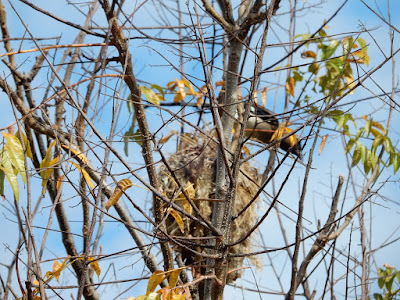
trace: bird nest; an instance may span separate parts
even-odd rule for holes
[[[213,207],[215,203],[215,193],[217,146],[214,142],[199,142],[196,137],[192,137],[190,144],[171,156],[168,160],[168,167],[175,174],[172,176],[164,164],[159,171],[161,186],[165,195],[196,218],[201,219],[198,214],[194,211],[182,193],[183,188],[197,207],[202,217],[211,222]],[[191,219],[180,214],[177,216],[175,211],[169,210],[170,214],[166,220],[167,232],[172,236],[189,238],[198,245],[189,247],[199,253],[206,253],[207,249],[200,245],[205,245],[210,241],[206,237],[211,235],[206,228]],[[258,170],[245,161],[241,166],[237,182],[237,191],[233,211],[234,216],[238,213],[251,201],[258,190]],[[254,202],[246,211],[233,221],[231,227],[230,242],[234,242],[250,231],[257,219],[256,206]],[[227,279],[227,283],[233,282],[243,274],[239,269],[243,266],[244,257],[229,257],[228,266],[229,273]],[[205,264],[204,257],[176,244],[175,250],[181,253],[186,263],[200,266]],[[245,253],[253,251],[252,238],[247,238],[243,242],[229,248],[229,254],[235,254]],[[254,255],[250,260],[253,266],[260,267],[261,263]],[[178,179],[179,185],[174,178]]]

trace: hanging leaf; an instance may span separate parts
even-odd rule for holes
[[[182,201],[182,205],[184,209],[187,213],[192,214],[192,211],[193,209],[191,205],[182,192],[175,201],[179,200]],[[191,200],[192,199],[195,197],[195,190],[193,184],[189,181],[187,181],[185,189],[185,191]]]
[[[33,157],[31,149],[30,144],[27,138],[23,132],[22,131],[20,135],[20,133],[19,129],[15,135],[15,137],[19,139],[21,144],[22,144],[21,137],[22,134],[22,137],[25,149],[25,152],[28,158],[33,159]]]
[[[54,166],[59,163],[60,159],[60,155],[58,156],[49,162],[44,164],[40,163],[40,168],[43,170],[39,173],[42,177],[42,186],[43,188],[42,193],[44,194],[47,183],[51,176],[54,171],[53,165]]]
[[[352,164],[351,166],[353,167],[356,166],[362,157],[361,148],[364,146],[360,143],[362,142],[357,141],[356,144],[356,149],[354,150]]]
[[[167,142],[172,136],[178,134],[178,131],[174,130],[172,130],[169,134],[159,140],[159,144],[163,144]]]
[[[184,100],[186,98],[186,94],[185,85],[183,81],[176,78],[175,80],[177,84],[178,89],[175,93],[175,95],[173,100],[176,104],[177,103]]]
[[[204,101],[204,97],[205,97],[208,91],[207,85],[203,85],[200,89],[199,92],[196,93],[196,99],[197,99],[196,103],[199,108],[203,105]]]
[[[179,276],[182,271],[185,268],[180,268],[169,271],[168,284],[169,288],[172,288],[176,286],[178,281]]]
[[[322,139],[319,149],[319,154],[320,156],[324,148],[329,135],[327,134],[328,135],[324,135],[322,138]]]
[[[250,151],[246,145],[243,145],[243,150],[244,150],[246,154],[250,156],[251,155]]]
[[[89,166],[90,166],[90,162],[87,157],[86,157],[84,153],[82,153],[79,149],[75,149],[67,145],[62,145],[62,147],[70,151],[77,157],[78,157],[81,162]]]
[[[4,193],[4,185],[5,173],[1,168],[0,170],[0,196],[4,197],[3,198],[3,200],[5,200]]]
[[[90,187],[90,188],[94,188],[95,186],[95,185],[92,180],[90,176],[87,171],[83,168],[79,167],[81,166],[76,163],[71,161],[68,161],[73,164],[83,176],[85,180]]]
[[[98,277],[98,280],[101,274],[101,270],[99,266],[98,262],[94,257],[90,256],[89,255],[88,260],[90,266],[95,272]]]
[[[2,157],[1,162],[1,166],[0,168],[4,173],[13,191],[15,199],[17,199],[16,200],[18,204],[19,194],[19,188],[17,176],[14,172],[13,169],[11,162],[7,154],[2,150],[1,157]]]
[[[53,267],[53,271],[48,271],[45,276],[46,282],[52,278],[54,277],[58,282],[61,272],[65,269],[66,269],[69,259],[70,258],[67,258],[61,263],[56,260],[54,262]]]
[[[158,85],[154,84],[153,85],[152,83],[151,88],[157,90],[159,93],[158,97],[159,96],[161,96],[162,99],[159,100],[164,101],[165,101],[165,97],[164,99],[165,93],[162,87]]]
[[[56,187],[57,191],[59,190],[63,182],[65,175],[63,175],[59,177],[57,181]]]
[[[146,98],[149,102],[154,104],[158,106],[160,105],[160,101],[164,100],[152,90],[151,89],[144,86],[140,86],[141,93],[142,92],[145,96]]]
[[[19,173],[20,173],[24,183],[26,182],[25,163],[24,156],[24,152],[20,141],[17,137],[3,131],[3,135],[6,139],[6,144],[4,148],[4,149],[8,154],[8,156],[14,169]]]
[[[118,182],[118,184],[115,189],[113,193],[106,203],[105,206],[106,210],[108,211],[110,207],[111,207],[116,204],[124,192],[122,191],[125,191],[132,186],[133,186],[132,182],[128,179],[122,179],[122,180]]]
[[[176,211],[172,208],[168,208],[166,211],[166,213],[168,213],[174,218],[178,225],[178,226],[182,233],[184,233],[184,223],[182,218],[177,211]]]
[[[295,81],[293,77],[289,77],[286,82],[286,89],[287,93],[293,96],[294,98],[294,95]]]
[[[156,271],[154,272],[153,272],[149,279],[149,282],[148,282],[146,295],[148,296],[152,293],[153,293],[155,289],[165,278],[165,272],[161,271]],[[157,293],[156,295],[158,295]]]
[[[267,103],[267,89],[268,88],[264,87],[261,94],[261,101],[263,106],[266,107]]]
[[[218,80],[215,84],[216,87],[223,86],[225,86],[226,82],[221,80],[219,82]]]
[[[188,90],[189,94],[193,95],[194,97],[197,94],[194,89],[192,85],[185,79],[182,79],[182,80],[184,84]]]

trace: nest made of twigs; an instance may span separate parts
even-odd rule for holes
[[[161,168],[159,174],[162,190],[167,197],[188,211],[188,204],[179,186],[190,189],[193,197],[193,201],[204,218],[211,221],[215,195],[216,162],[217,156],[217,145],[213,142],[200,140],[193,135],[190,143],[183,149],[169,157],[167,164],[179,182],[178,184],[164,164]],[[250,202],[258,190],[258,170],[245,161],[241,166],[237,182],[237,191],[233,214],[237,214]],[[209,236],[207,229],[188,218],[182,216],[184,227],[184,232],[178,225],[176,218],[169,216],[166,220],[167,231],[170,235],[192,237],[197,244],[205,244],[209,241],[200,238]],[[230,242],[236,241],[250,230],[257,220],[256,201],[247,210],[234,220],[231,226]],[[203,257],[177,245],[174,249],[181,253],[187,264],[200,265],[205,264]],[[251,252],[253,248],[251,238],[248,238],[241,243],[229,248],[229,254],[235,254]],[[228,262],[228,270],[235,270],[241,268],[243,263],[244,257],[230,258]],[[227,283],[233,282],[243,274],[239,269],[228,274]],[[252,257],[250,262],[257,267],[261,265],[257,257]],[[206,253],[207,250],[202,247],[194,247],[197,252]],[[195,212],[191,211],[192,215],[198,217]]]

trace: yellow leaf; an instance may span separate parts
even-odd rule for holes
[[[279,140],[283,135],[285,131],[284,128],[285,127],[279,126],[277,130],[275,131],[270,140],[270,142],[274,141],[275,140]]]
[[[140,86],[140,88],[141,92],[145,95],[146,99],[151,103],[155,104],[156,105],[160,105],[160,100],[163,100],[161,96],[156,94],[154,91],[149,88],[144,86]]]
[[[8,156],[13,167],[18,173],[20,173],[24,183],[26,182],[25,164],[24,153],[20,140],[17,137],[5,132],[3,132],[3,136],[5,137],[7,141],[5,146],[4,149],[5,152],[8,152]]]
[[[11,163],[11,159],[9,158],[8,151],[4,151],[2,148],[1,153],[1,166],[0,168],[4,173],[9,183],[10,184],[14,194],[14,196],[18,204],[19,194],[19,188],[17,176],[14,172],[14,171],[13,167]]]
[[[177,198],[175,201],[182,201],[182,205],[185,211],[189,213],[190,214],[192,214],[192,209],[193,209],[189,202],[183,193],[181,193]],[[185,189],[185,191],[189,197],[191,199],[195,197],[195,190],[192,183],[189,181],[187,181]]]
[[[301,56],[303,58],[316,58],[316,56],[315,52],[311,51],[306,51],[302,53]]]
[[[69,162],[73,164],[83,176],[86,181],[91,188],[94,188],[95,186],[95,185],[92,180],[90,176],[86,170],[80,167],[77,163],[70,161]]]
[[[182,233],[184,233],[184,225],[182,217],[180,216],[178,212],[177,212],[172,208],[168,208],[166,212],[170,214],[174,218],[178,225],[178,226]]]
[[[266,107],[267,101],[267,89],[265,86],[264,88],[261,95],[261,101],[263,106]]]
[[[246,145],[243,145],[243,149],[247,155],[248,153],[249,157],[251,155],[250,151]]]
[[[185,188],[186,193],[188,194],[189,198],[194,198],[195,196],[195,190],[193,185],[194,184],[189,181],[188,181]]]
[[[95,272],[99,279],[100,273],[101,275],[101,270],[98,264],[98,262],[94,257],[90,256],[89,255],[88,260],[89,264]]]
[[[174,130],[172,130],[169,134],[159,140],[159,144],[163,144],[167,142],[173,135],[178,134],[178,131]]]
[[[181,93],[178,91],[175,93],[174,99],[173,97],[173,102],[176,103],[183,101],[185,97],[183,97]]]
[[[45,168],[48,168],[50,165],[50,161],[52,160],[52,156],[51,152],[52,148],[56,143],[56,141],[53,141],[49,146],[46,152],[46,156],[45,157],[40,164],[40,168],[42,169],[40,172],[41,177],[44,178],[45,174],[46,176],[46,172]]]
[[[52,273],[51,271],[46,272],[45,279],[46,277],[46,282],[53,277],[55,277],[58,282],[60,274],[67,266],[67,264],[69,259],[67,258],[61,263],[56,260],[55,260],[53,265],[53,269]]]
[[[162,271],[155,271],[151,276],[149,279],[147,289],[146,295],[149,295],[154,292],[155,288],[165,279],[165,273]]]
[[[24,143],[26,154],[30,159],[33,159],[33,156],[31,150],[30,144],[28,140],[23,132],[21,132],[23,141]],[[21,136],[19,131],[19,129],[15,135],[20,141],[22,143],[20,136]]]
[[[319,155],[321,154],[325,146],[328,136],[329,135],[324,135],[322,138],[322,139],[319,149]]]
[[[177,85],[176,81],[172,81],[167,84],[167,89],[171,91],[174,91],[177,86]]]
[[[177,81],[178,90],[174,98],[174,102],[178,102],[185,99],[186,95],[185,85],[183,81],[181,80],[175,79],[176,83]],[[175,101],[175,98],[180,99],[179,101]],[[180,94],[179,95],[179,96],[176,95]]]
[[[292,124],[289,122],[283,122],[285,123],[281,123],[278,128],[274,133],[271,138],[270,141],[278,140],[282,138],[284,135],[289,134],[293,131],[291,128],[285,126]],[[295,146],[297,142],[297,137],[293,134],[287,138],[289,141],[290,146]],[[279,145],[281,143],[278,143],[278,147]]]
[[[286,84],[286,89],[287,93],[288,93],[294,97],[294,92],[295,84],[294,77],[291,77],[287,79]]]
[[[208,91],[207,85],[203,85],[200,89],[199,92],[196,93],[197,102],[197,106],[200,108],[204,102],[204,98],[202,97],[206,96],[206,95]]]
[[[226,82],[221,80],[222,81],[217,81],[215,84],[216,87],[221,86],[225,86]]]
[[[46,161],[46,164],[40,164],[41,170],[42,168],[45,169],[41,171],[40,174],[42,177],[42,186],[43,188],[42,193],[46,192],[45,191],[46,185],[54,170],[53,166],[59,163],[61,155],[60,157],[60,155],[58,156],[49,162]],[[42,163],[44,161],[43,159]]]
[[[171,298],[172,290],[169,288],[165,288],[167,287],[163,288],[157,291],[158,294],[161,294],[163,300],[170,300]]]
[[[70,151],[77,157],[78,157],[81,162],[87,164],[89,166],[90,166],[90,162],[86,156],[79,150],[72,148],[67,145],[62,145],[62,147]]]
[[[65,176],[66,175],[63,175],[59,177],[57,181],[56,187],[57,191],[59,190],[63,182],[63,180]]]
[[[185,294],[182,294],[178,295],[173,295],[171,299],[172,300],[184,300],[186,299],[186,295]]]
[[[118,184],[115,189],[113,193],[107,202],[105,206],[106,210],[108,211],[111,206],[115,205],[118,201],[122,195],[124,191],[131,187],[133,185],[131,181],[128,179],[122,179],[122,180],[118,182]]]
[[[190,94],[194,96],[197,94],[195,91],[193,87],[186,79],[182,79],[182,80],[184,84],[187,88]]]
[[[379,129],[383,132],[384,136],[386,133],[386,131],[382,125],[381,123],[380,125],[380,123],[376,121],[372,121],[371,124],[371,126],[373,126]]]
[[[178,281],[179,276],[183,268],[179,268],[171,271],[168,278],[168,284],[169,288],[172,288],[176,286]]]

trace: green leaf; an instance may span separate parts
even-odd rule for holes
[[[303,40],[307,40],[311,38],[311,34],[301,34],[294,36],[294,39],[301,38]]]
[[[10,157],[8,156],[8,152],[3,149],[1,151],[1,165],[0,169],[4,172],[7,179],[13,191],[16,200],[18,204],[19,194],[19,187],[18,183],[17,176],[12,165]]]
[[[395,275],[387,277],[385,281],[386,281],[385,283],[386,289],[390,292],[388,293],[393,293],[393,287],[392,289],[394,279],[395,277]]]
[[[348,37],[344,38],[342,42],[343,44],[343,54],[346,55],[351,52],[351,48],[352,49],[354,44],[354,40],[353,37]]]
[[[385,140],[384,136],[380,135],[381,136],[376,137],[373,142],[372,145],[372,151],[375,152],[378,146],[382,144]]]
[[[376,165],[378,160],[378,156],[372,151],[371,150],[367,150],[366,159],[364,163],[364,168],[365,174],[367,174],[372,170],[374,169]]]
[[[384,143],[386,151],[389,153],[394,153],[395,151],[395,150],[390,139],[390,137],[389,139],[386,135],[384,138],[385,145]]]
[[[131,100],[131,94],[130,92],[127,98],[127,101],[126,102],[129,113],[132,113],[133,105],[132,101]]]
[[[367,156],[368,150],[366,146],[364,145],[362,145],[361,150],[361,155],[362,163],[366,163],[365,162]]]
[[[396,156],[396,158],[393,163],[394,172],[395,174],[398,170],[400,166],[400,154],[399,152]],[[399,281],[400,283],[400,280]]]
[[[0,170],[0,196],[4,196],[4,185],[5,173],[1,168]]]
[[[322,53],[321,58],[321,60],[327,59],[332,56],[340,44],[341,44],[340,41],[336,40],[332,40],[329,45],[325,45],[321,46]]]
[[[357,41],[361,49],[363,55],[362,59],[368,67],[370,59],[368,53],[368,48],[364,39],[362,38],[357,38],[356,42]]]
[[[16,137],[8,133],[4,132],[3,131],[3,136],[6,138],[7,142],[4,148],[4,150],[8,152],[8,155],[14,168],[20,173],[24,183],[26,182],[25,163],[24,157],[24,153],[20,140]]]
[[[370,119],[366,121],[365,130],[366,137],[368,137],[370,132],[371,126],[371,121]]]
[[[355,142],[355,140],[354,139],[350,139],[347,144],[345,148],[345,154],[346,154],[352,150],[350,149],[352,149]]]
[[[320,29],[318,33],[318,35],[322,37],[326,37],[327,35],[328,34],[324,31],[326,30]]]
[[[356,166],[359,162],[362,157],[362,149],[360,149],[364,146],[358,141],[356,143],[356,147],[353,154],[352,165],[352,167]]]
[[[145,95],[146,99],[151,103],[155,104],[156,105],[160,105],[160,97],[152,90],[151,89],[144,86],[140,86],[140,88],[141,92]]]
[[[380,267],[378,270],[378,274],[379,278],[378,280],[378,284],[381,289],[384,287],[385,282],[384,277],[386,276],[386,272],[384,272]]]
[[[23,132],[22,131],[20,135],[19,129],[15,135],[19,140],[22,145],[21,136],[22,134],[22,137],[25,149],[25,152],[28,158],[33,159],[33,157],[29,141],[28,140]]]
[[[141,147],[142,145],[142,135],[140,129],[138,129],[134,135],[132,137]]]
[[[383,298],[381,294],[375,293],[374,294],[374,299],[379,300],[383,300]]]
[[[326,64],[327,70],[334,73],[331,75],[335,75],[335,77],[330,76],[332,81],[336,81],[337,79],[337,77],[341,72],[343,68],[343,63],[341,59],[337,58],[329,60]],[[331,83],[334,84],[335,84],[335,82]]]
[[[364,132],[365,128],[359,128],[356,135],[355,139],[358,140],[362,133]]]
[[[352,118],[351,114],[347,113],[343,115],[338,119],[334,121],[337,123],[338,127],[338,129],[340,129],[344,127],[349,119],[351,118],[352,120]]]
[[[153,85],[152,83],[151,88],[157,90],[163,97],[164,98],[165,93],[162,87],[158,85],[154,84]]]
[[[313,74],[316,75],[318,73],[319,69],[319,64],[317,62],[313,62],[315,63],[310,64],[308,68],[308,71]]]

